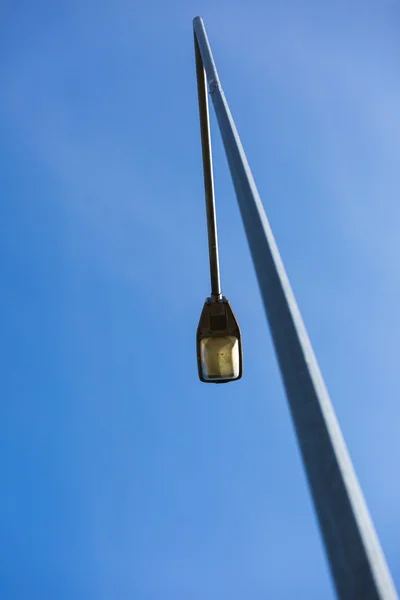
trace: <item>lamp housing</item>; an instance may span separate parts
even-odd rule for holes
[[[242,348],[240,328],[227,298],[222,295],[222,299],[207,298],[202,311],[198,325],[196,338],[198,369],[199,379],[206,383],[225,383],[238,380],[242,377]]]

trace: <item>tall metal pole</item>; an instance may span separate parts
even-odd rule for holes
[[[342,600],[397,600],[397,594],[383,553],[365,502],[334,411],[297,305],[237,131],[220,83],[202,19],[197,16],[192,23],[206,74],[208,86],[215,110],[263,301],[300,448],[303,461],[337,593]]]
[[[212,159],[211,143],[209,119],[208,99],[205,70],[202,61],[196,36],[194,36],[197,82],[201,137],[204,180],[208,237],[210,269],[211,289],[211,297],[213,301],[221,300],[222,296],[221,290],[216,219]]]

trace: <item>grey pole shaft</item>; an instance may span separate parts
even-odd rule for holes
[[[334,411],[284,268],[282,261],[232,117],[221,87],[202,19],[197,16],[194,20],[194,31],[198,43],[230,170],[247,237],[287,396],[307,477],[338,597],[342,600],[397,600],[397,594],[383,553],[353,467]]]
[[[204,181],[208,237],[211,289],[211,296],[213,300],[220,300],[222,296],[221,291],[217,232],[212,160],[208,102],[208,97],[205,72],[196,38],[194,35],[197,81],[202,153]]]

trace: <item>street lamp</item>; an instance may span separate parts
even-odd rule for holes
[[[213,383],[225,383],[239,379],[242,375],[242,350],[240,329],[233,312],[227,299],[223,297],[216,301],[211,298],[207,298],[200,317],[196,338],[197,344],[197,354],[199,378],[202,382]]]
[[[211,296],[206,299],[199,321],[196,338],[198,372],[200,381],[207,383],[226,383],[240,379],[242,375],[242,346],[240,329],[229,302],[222,294],[221,290],[215,203],[211,145],[206,77],[197,41],[195,35],[195,52],[201,139],[208,238],[211,288]]]
[[[220,82],[202,19],[196,16],[193,23],[194,31],[207,210],[209,238],[212,291],[211,306],[222,300],[219,282],[208,116],[206,93],[207,86],[213,103],[264,305],[311,493],[337,594],[341,600],[397,600],[398,596],[359,484],[328,393],[292,290],[233,119]],[[206,330],[209,321],[213,344],[209,349],[214,361],[221,348],[212,336],[219,332],[211,324],[211,316],[219,316],[206,307],[204,321],[200,320],[198,341],[200,370],[203,361],[206,366],[201,375],[214,376],[216,371],[206,349],[202,350],[201,341],[207,346]],[[235,373],[232,366],[236,357],[233,344],[229,347],[230,367],[223,372]],[[227,317],[227,326],[223,334],[227,340],[232,334]],[[220,367],[218,374],[222,382],[224,376]]]

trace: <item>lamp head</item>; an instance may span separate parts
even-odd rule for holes
[[[197,330],[196,342],[197,348],[197,356],[199,377],[202,382],[211,383],[225,383],[242,378],[242,349],[240,329],[233,312],[227,299],[223,296],[222,299],[207,298],[202,311]]]

